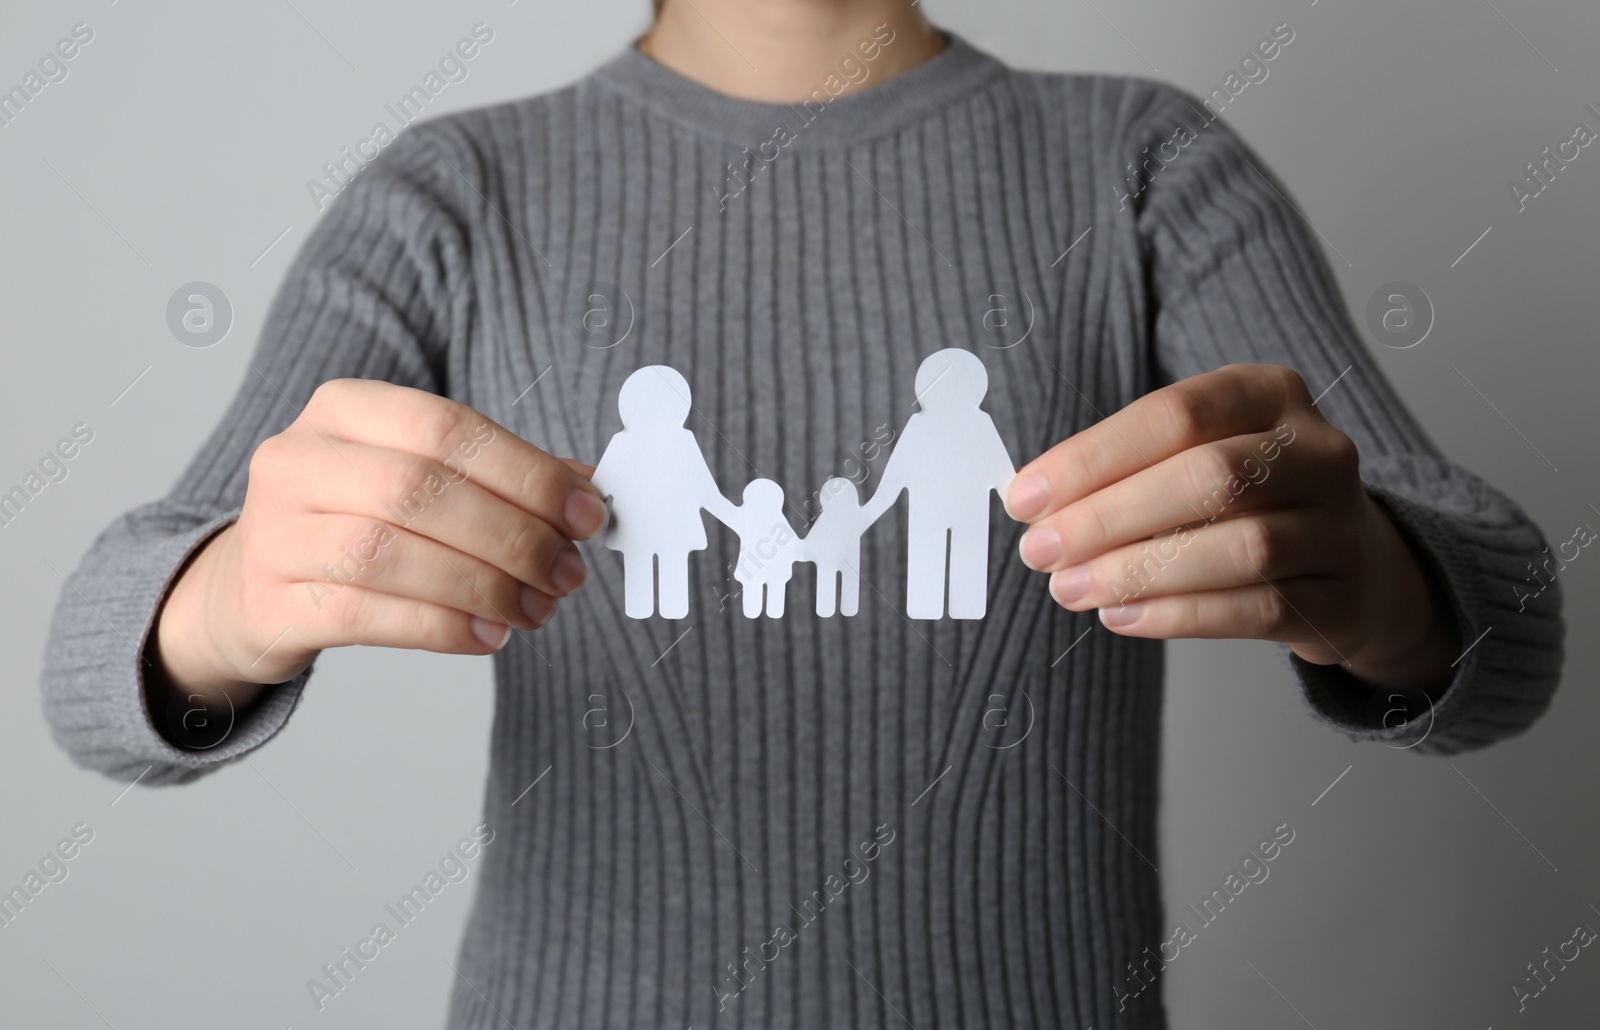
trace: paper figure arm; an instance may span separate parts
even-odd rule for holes
[[[612,492],[610,479],[614,471],[613,448],[609,446],[602,455],[591,476],[591,483],[602,497],[609,500]]]
[[[1016,474],[1016,469],[1002,439],[992,421],[986,416],[985,420],[988,424],[989,453],[985,457],[986,479],[997,493],[1004,497],[1007,489]]]
[[[597,540],[604,542],[610,539],[616,524],[616,508],[614,502],[617,485],[613,480],[619,473],[620,460],[616,455],[618,448],[617,442],[614,438],[602,455],[591,476],[591,483],[604,501],[607,512],[605,523],[596,535]]]
[[[708,467],[703,466],[703,481],[699,489],[699,498],[702,508],[723,524],[737,531],[737,525],[739,514],[739,506],[730,501],[721,491]]]
[[[911,459],[904,457],[907,439],[911,434],[912,424],[908,423],[906,432],[902,433],[897,448],[891,451],[882,476],[875,492],[861,507],[861,525],[863,529],[875,523],[897,500],[899,495],[908,487],[907,462]]]

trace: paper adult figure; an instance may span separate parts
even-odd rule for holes
[[[695,436],[683,426],[692,406],[689,385],[680,373],[668,366],[646,366],[632,373],[619,391],[618,405],[624,428],[612,437],[592,477],[593,486],[610,502],[611,520],[600,538],[607,548],[623,552],[625,613],[629,618],[649,618],[657,609],[657,589],[659,576],[659,614],[668,619],[686,618],[689,609],[688,554],[708,547],[702,509],[728,524],[738,509],[723,496],[710,471]]]
[[[742,584],[743,613],[751,619],[761,616],[764,600],[766,615],[779,619],[784,613],[787,586],[792,576],[794,563],[804,557],[805,549],[783,512],[784,494],[781,486],[770,479],[755,479],[745,487],[742,504],[732,510],[731,518],[724,519],[740,536],[740,554],[734,570],[734,578]]]
[[[987,391],[987,373],[981,360],[969,351],[953,348],[935,352],[921,363],[915,379],[916,398],[921,410],[909,418],[887,462],[877,491],[862,511],[870,523],[893,505],[902,491],[909,493],[906,615],[918,619],[938,619],[944,615],[947,582],[951,618],[981,619],[986,611],[990,505],[990,491],[1003,493],[1016,471],[991,418],[979,406]]]
[[[820,492],[821,511],[804,539],[806,555],[817,567],[816,603],[815,610],[818,617],[832,617],[836,610],[845,617],[857,615],[859,605],[860,579],[860,539],[872,522],[861,505],[855,482],[837,477],[828,480]]]

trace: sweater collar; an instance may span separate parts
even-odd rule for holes
[[[810,142],[848,142],[878,135],[945,106],[1005,69],[1005,65],[949,32],[943,33],[948,45],[938,55],[889,80],[840,97],[829,94],[825,75],[809,102],[790,104],[750,101],[720,93],[676,73],[630,47],[591,73],[590,79],[626,96],[660,116],[705,136],[743,143],[771,139],[781,126]],[[859,63],[871,69],[873,64],[856,56]]]

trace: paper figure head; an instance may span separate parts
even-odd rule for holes
[[[680,373],[668,365],[644,366],[631,374],[621,387],[618,396],[618,408],[625,428],[653,430],[682,428],[691,409],[691,397],[688,383]]]
[[[936,352],[923,360],[917,372],[914,384],[917,400],[924,411],[939,409],[976,409],[987,393],[987,373],[982,361],[972,351],[956,348],[948,348]]]
[[[860,501],[855,482],[841,477],[834,477],[827,480],[819,492],[819,498],[822,508],[826,509],[842,495],[849,494],[849,501],[845,503],[852,507],[859,506]]]
[[[743,492],[743,501],[745,506],[757,509],[771,508],[781,510],[784,503],[784,493],[782,487],[771,479],[759,478],[749,482]]]

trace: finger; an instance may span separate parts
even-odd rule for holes
[[[432,651],[439,653],[484,655],[498,652],[510,638],[511,627],[458,610],[429,602],[387,594],[357,586],[349,586],[330,597],[319,611],[306,599],[304,611],[293,632],[317,650],[353,644]]]
[[[597,467],[571,458],[561,458],[560,460],[577,473],[587,480],[591,480]]]
[[[1067,439],[1021,469],[1006,491],[1006,510],[1015,520],[1033,522],[1081,498],[1188,449],[1209,442],[1270,429],[1283,420],[1279,417],[1296,403],[1310,402],[1309,393],[1299,375],[1288,368],[1266,365],[1233,365],[1189,378],[1144,395],[1121,410]]]
[[[307,405],[306,416],[324,433],[331,433],[344,440],[421,454],[472,478],[486,489],[542,519],[571,539],[586,539],[603,526],[606,509],[587,476],[465,405],[427,392],[378,381],[337,380],[321,386]]]
[[[1333,580],[1317,577],[1302,577],[1257,585],[1139,600],[1125,605],[1101,608],[1101,621],[1108,629],[1125,636],[1156,639],[1202,638],[1219,639],[1262,639],[1298,644],[1312,642],[1338,652],[1317,627],[1333,623],[1340,600]]]
[[[1184,526],[1209,525],[1224,516],[1262,510],[1283,504],[1291,497],[1292,481],[1262,457],[1269,445],[1277,443],[1271,435],[1248,435],[1191,448],[1071,503],[1031,526],[1018,543],[1023,562],[1037,571],[1054,572],[1069,565],[1085,562],[1115,548]]]
[[[1057,603],[1070,610],[1081,611],[1123,604],[1128,601],[1256,585],[1273,580],[1332,573],[1349,554],[1328,537],[1330,529],[1303,510],[1286,510],[1225,519],[1197,529],[1183,528],[1173,534],[1120,547],[1087,562],[1057,571],[1050,579],[1050,591]]]
[[[315,528],[307,534],[303,520],[289,520],[287,530],[297,536],[297,556],[283,571],[297,582],[302,583],[316,610],[323,610],[331,598],[350,585],[396,596],[433,603],[525,630],[541,627],[553,616],[558,601],[554,596],[523,583],[486,561],[395,525],[354,515],[310,516]],[[308,547],[304,542],[308,537],[316,542]]]
[[[259,474],[297,483],[296,503],[312,513],[356,515],[393,524],[490,563],[521,582],[555,596],[565,596],[582,585],[588,571],[575,545],[558,529],[444,465],[418,454],[346,441],[335,452],[310,435],[304,434],[258,449],[252,465],[252,476]]]

